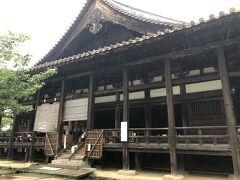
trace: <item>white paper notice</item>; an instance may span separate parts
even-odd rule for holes
[[[127,134],[128,134],[127,130],[128,130],[127,126],[127,122],[121,122],[121,142],[127,142],[128,140]]]
[[[87,150],[88,152],[91,151],[91,144],[87,144]]]

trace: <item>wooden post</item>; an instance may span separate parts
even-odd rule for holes
[[[145,107],[144,105],[145,113],[145,128],[152,128],[152,121],[151,112],[151,108],[149,104],[150,100],[150,89],[146,89],[145,92]],[[147,130],[148,131],[145,131],[146,141],[147,145],[149,142],[149,136],[151,135],[151,131]]]
[[[127,126],[129,126],[129,94],[128,90],[129,82],[128,71],[127,66],[124,65],[123,68],[123,121],[126,122],[127,122]],[[129,157],[128,146],[128,142],[124,142],[123,145],[123,169],[125,170],[129,170]]]
[[[135,169],[137,170],[141,170],[141,158],[142,154],[139,152],[135,152]]]
[[[182,126],[185,127],[189,127],[188,111],[188,106],[187,102],[183,102],[181,103],[182,117]],[[180,84],[180,93],[181,95],[185,95],[186,93],[186,89],[185,84]],[[181,133],[186,134],[188,133],[187,130],[185,130]],[[182,75],[181,77],[183,77]]]
[[[58,150],[61,147],[63,135],[63,124],[64,112],[64,108],[65,92],[65,79],[62,79],[61,83],[60,98],[59,110],[58,115],[58,127],[57,129],[59,138],[58,139]]]
[[[150,89],[146,89],[145,92],[145,108],[144,106],[145,110],[145,128],[152,128],[152,121],[151,112],[151,108],[149,104],[150,100]]]
[[[89,76],[89,88],[88,92],[89,90],[88,101],[88,114],[87,125],[87,129],[93,129],[94,127],[94,106],[95,102],[94,97],[95,84],[94,80],[95,82],[95,77],[94,72],[91,72]]]
[[[63,130],[63,119],[64,113],[63,115],[64,110],[64,106],[65,92],[65,80],[64,78],[61,82],[61,86],[60,99],[59,111],[58,116],[58,131],[60,134]]]
[[[170,59],[166,59],[165,62],[165,74],[166,92],[167,105],[168,119],[168,129],[169,147],[170,154],[171,170],[171,174],[174,175],[178,175],[177,157],[176,152],[176,141],[175,122],[174,109],[173,98],[172,81],[171,68],[171,64]]]
[[[27,147],[26,149],[24,161],[27,162],[29,158],[29,149]]]
[[[223,47],[219,47],[217,50],[218,63],[219,67],[219,71],[222,84],[223,94],[224,104],[227,122],[229,138],[232,153],[232,157],[234,172],[235,179],[238,180],[240,179],[240,165],[239,146],[239,142],[236,129],[236,119],[233,108],[233,104],[230,89],[230,85],[227,70],[225,56]]]
[[[34,108],[35,112],[34,118],[31,124],[32,135],[32,139],[31,144],[29,150],[29,156],[28,161],[31,162],[34,160],[34,142],[36,134],[36,132],[32,130],[34,130],[34,125],[36,117],[37,109],[37,108],[40,104],[40,96],[41,92],[39,89],[37,93],[37,99],[36,97],[37,102],[38,103],[36,103]]]
[[[7,158],[8,160],[12,160],[13,156],[13,150],[12,146],[14,139],[14,135],[16,128],[17,119],[15,116],[13,119],[13,123],[11,133],[10,139],[8,147],[8,153]]]
[[[121,113],[120,115],[121,111],[120,105],[116,105],[115,110],[115,128],[118,129],[120,128],[120,119]],[[116,93],[116,102],[119,103],[120,101],[120,93]]]

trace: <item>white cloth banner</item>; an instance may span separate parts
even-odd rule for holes
[[[59,102],[56,102],[52,104],[43,104],[37,107],[36,118],[35,117],[34,131],[43,132],[55,132],[57,131],[58,121],[59,106]]]
[[[79,99],[68,100],[65,102],[64,109],[64,121],[78,121],[87,120],[88,106],[88,98],[81,98]]]

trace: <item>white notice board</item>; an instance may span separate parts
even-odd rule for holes
[[[128,129],[127,122],[121,122],[121,142],[127,142],[128,140],[128,136],[127,138],[128,134]]]

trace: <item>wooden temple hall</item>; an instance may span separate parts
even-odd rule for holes
[[[2,133],[0,139],[1,156],[10,159],[32,161],[46,158],[54,164],[60,166],[64,163],[71,165],[80,166],[86,163],[123,169],[146,169],[169,170],[173,175],[177,175],[181,170],[230,174],[234,173],[236,179],[240,179],[239,134],[240,116],[240,13],[232,7],[228,13],[220,12],[218,16],[210,15],[208,20],[202,18],[196,23],[187,23],[146,12],[111,0],[87,0],[85,5],[69,29],[48,54],[28,71],[32,74],[41,72],[49,68],[57,68],[58,73],[46,81],[46,85],[35,94],[21,100],[21,104],[33,106],[34,111],[20,114],[14,120],[12,133]],[[128,141],[123,141],[124,137],[124,131]]]

